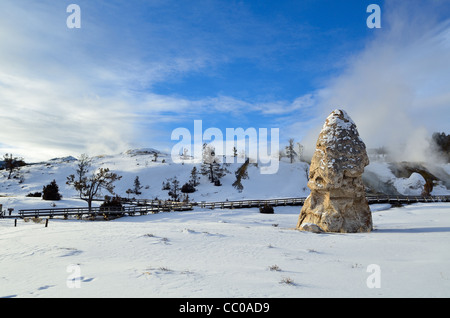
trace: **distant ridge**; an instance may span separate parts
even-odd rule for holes
[[[132,149],[128,150],[125,152],[123,153],[125,154],[133,156],[140,155],[156,154],[160,154],[161,153],[159,150],[152,148],[139,148],[137,149]]]

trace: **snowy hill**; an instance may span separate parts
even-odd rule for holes
[[[239,163],[230,163],[227,168],[229,172],[221,180],[222,186],[216,186],[211,183],[206,176],[200,175],[200,184],[196,187],[197,191],[189,194],[189,200],[194,201],[218,201],[248,199],[266,199],[273,198],[306,197],[309,193],[307,182],[309,166],[306,162],[295,162],[291,164],[286,158],[282,158],[277,174],[261,174],[259,168],[254,164],[250,164],[248,168],[249,179],[242,180],[243,189],[241,193],[231,185],[235,180],[235,171],[243,164]],[[93,157],[91,170],[102,167],[107,168],[123,177],[115,183],[115,192],[122,197],[129,197],[126,191],[133,187],[135,178],[139,177],[142,188],[142,194],[130,196],[139,199],[169,199],[168,191],[162,189],[162,184],[171,178],[176,177],[180,183],[180,187],[189,180],[191,171],[194,166],[200,171],[200,164],[195,164],[189,159],[184,160],[182,164],[173,163],[170,156],[152,148],[132,149],[117,155],[99,156]],[[41,202],[35,198],[24,198],[27,194],[42,191],[43,186],[49,184],[53,179],[57,183],[64,200],[73,200],[69,203],[84,206],[85,201],[77,202],[78,194],[73,188],[66,185],[66,177],[76,172],[78,162],[76,158],[71,156],[63,158],[55,158],[46,162],[31,164],[21,168],[14,178],[7,180],[7,174],[5,170],[0,171],[0,203],[5,207],[21,208],[15,202],[38,204],[39,206],[50,206],[51,202]],[[422,170],[418,169],[416,163],[415,170],[411,170],[411,166],[373,160],[366,168],[363,178],[368,192],[373,194],[412,195],[420,195],[425,183],[422,171],[427,171],[427,175],[433,176],[434,187],[432,194],[437,195],[450,194],[450,164],[420,166]],[[400,173],[400,166],[410,168]],[[99,196],[100,200],[109,193],[103,193]]]
[[[448,297],[450,293],[450,263],[448,242],[450,238],[450,203],[411,204],[403,208],[392,208],[388,205],[371,205],[375,230],[370,233],[342,234],[337,233],[317,234],[294,230],[300,210],[298,206],[275,207],[275,214],[261,214],[256,208],[212,210],[197,208],[192,211],[163,213],[121,218],[107,222],[57,218],[50,220],[48,228],[41,223],[21,219],[15,228],[13,219],[0,219],[1,266],[0,297],[298,297]],[[66,183],[66,176],[75,172],[78,162],[69,157],[23,167],[18,177],[8,180],[5,170],[0,172],[0,203],[5,209],[41,208],[87,206]],[[248,167],[249,179],[243,180],[244,190],[240,193],[233,186],[234,172],[241,164],[233,163],[227,168],[232,172],[222,179],[222,186],[214,186],[202,175],[197,191],[188,195],[194,201],[207,201],[308,196],[307,179],[308,163],[281,161],[277,175],[262,175],[254,164]],[[116,192],[124,197],[138,175],[142,186],[140,198],[168,198],[167,190],[162,190],[162,183],[168,178],[177,177],[181,185],[188,180],[193,163],[173,164],[168,155],[158,152],[157,162],[153,161],[155,152],[131,151],[112,156],[93,157],[93,168],[106,167],[124,177],[116,185]],[[372,192],[390,191],[407,194],[420,194],[425,179],[417,172],[401,172],[390,163],[373,161],[367,168],[365,178]],[[38,190],[55,179],[64,200],[54,202],[25,196]],[[449,164],[438,167],[432,172],[439,176],[433,191],[448,194],[446,175],[450,172]],[[373,287],[371,279],[373,265],[381,271],[381,287]]]
[[[101,167],[107,168],[123,177],[115,183],[115,191],[119,196],[128,197],[127,190],[133,187],[134,180],[138,176],[142,187],[140,196],[132,195],[136,198],[149,199],[157,198],[162,199],[169,199],[168,190],[162,190],[162,184],[168,179],[176,177],[180,182],[180,187],[190,179],[191,170],[195,165],[200,172],[200,164],[194,164],[189,158],[182,164],[173,163],[169,155],[153,150],[134,150],[111,156],[99,156],[93,157],[91,171]],[[197,191],[188,195],[190,199],[196,201],[216,201],[246,199],[257,199],[285,197],[302,197],[308,195],[309,191],[306,187],[308,164],[301,162],[293,164],[286,162],[281,162],[277,174],[271,175],[260,174],[259,168],[251,163],[248,168],[249,179],[241,180],[244,188],[241,193],[231,185],[235,180],[235,172],[243,163],[232,163],[227,166],[229,172],[221,180],[222,186],[215,186],[204,176],[200,175],[200,184],[196,187]],[[54,179],[59,186],[60,192],[66,199],[77,198],[77,192],[65,184],[67,176],[76,172],[78,161],[65,158],[60,159],[54,159],[47,162],[31,165],[21,168],[18,178],[7,179],[5,170],[0,180],[0,195],[7,196],[22,196],[42,190],[43,186],[49,183]],[[159,154],[155,162],[155,153]]]

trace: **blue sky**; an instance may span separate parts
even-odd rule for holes
[[[450,97],[448,92],[450,52],[449,1],[364,1],[360,0],[252,1],[164,1],[160,0],[100,1],[3,0],[0,5],[0,146],[0,151],[14,153],[32,161],[67,155],[115,153],[138,147],[152,147],[168,151],[175,142],[170,140],[172,130],[180,126],[193,130],[193,120],[202,119],[203,127],[232,128],[279,128],[281,145],[291,137],[313,149],[318,130],[328,114],[337,107],[343,107],[354,120],[369,148],[398,143],[409,149],[416,147],[415,140],[423,142],[435,130],[448,132]],[[368,29],[366,6],[376,2],[381,8],[382,29]],[[72,2],[81,7],[81,29],[68,29],[66,8]]]

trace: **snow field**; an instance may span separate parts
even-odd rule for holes
[[[217,210],[197,209],[193,211],[162,213],[144,216],[126,217],[110,221],[96,221],[51,219],[47,228],[41,223],[19,220],[15,228],[13,219],[0,219],[0,297],[284,297],[450,297],[450,203],[434,203],[392,208],[388,205],[372,205],[375,232],[360,234],[314,234],[294,230],[301,207],[275,207],[275,214],[262,214],[256,209]],[[20,172],[23,182],[0,175],[0,202],[5,210],[14,207],[14,215],[19,209],[62,207],[87,207],[86,202],[78,199],[76,192],[65,184],[66,177],[76,171],[76,161],[54,160],[49,162],[23,167]],[[244,188],[241,194],[232,187],[234,172],[241,164],[230,164],[231,173],[222,178],[222,187],[215,187],[203,176],[196,192],[188,195],[192,201],[214,201],[295,197],[306,197],[309,193],[307,182],[308,165],[303,162],[290,163],[282,161],[276,175],[262,175],[253,164],[248,169],[250,178],[242,181]],[[134,179],[138,175],[143,187],[141,198],[168,198],[167,191],[161,189],[162,182],[176,175],[182,186],[188,179],[193,165],[187,162],[183,165],[170,163],[170,157],[161,154],[157,162],[152,162],[153,156],[125,153],[114,156],[99,156],[94,159],[93,167],[106,167],[124,177],[116,183],[116,192],[126,198],[126,190],[132,187]],[[374,162],[366,167],[374,184],[387,184],[402,194],[420,195],[423,178],[415,173],[408,178],[396,178],[385,162]],[[64,199],[54,202],[24,196],[31,192],[39,191],[55,178]],[[380,288],[368,288],[367,281],[372,273],[367,271],[371,263],[379,266]],[[450,194],[442,184],[434,187],[433,194]],[[448,174],[450,163],[441,167]]]
[[[450,203],[420,204],[383,210],[384,206],[373,206],[374,232],[359,234],[315,234],[293,230],[301,207],[275,207],[275,214],[260,214],[257,209],[221,210],[199,210],[120,218],[112,221],[91,221],[51,219],[47,228],[41,223],[19,221],[15,228],[12,219],[0,219],[0,297],[285,297],[448,297],[450,293]],[[366,281],[371,274],[367,269],[371,263],[380,267],[380,288],[369,288]]]

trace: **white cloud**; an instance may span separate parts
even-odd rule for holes
[[[226,11],[221,2],[208,2],[205,13],[194,7],[188,16],[184,11],[161,2],[152,2],[152,20],[144,24],[141,16],[135,20],[129,18],[131,4],[104,2],[102,7],[86,0],[81,4],[83,21],[81,30],[70,30],[65,25],[67,3],[50,1],[23,1],[20,6],[16,1],[3,0],[0,5],[0,109],[0,131],[1,151],[14,151],[30,160],[87,152],[92,154],[123,151],[147,135],[149,144],[166,136],[170,141],[170,132],[158,132],[158,125],[219,112],[234,117],[256,114],[270,119],[280,127],[280,134],[296,138],[317,124],[321,125],[326,116],[336,107],[344,107],[358,125],[361,135],[370,147],[393,142],[412,145],[410,136],[424,137],[427,131],[448,129],[450,94],[446,86],[450,81],[450,29],[448,23],[437,24],[433,19],[408,19],[393,7],[383,24],[382,33],[362,52],[349,60],[347,71],[325,83],[322,88],[292,100],[245,100],[225,94],[197,99],[157,94],[152,90],[155,83],[174,81],[194,72],[215,73],[217,65],[236,58],[251,59],[261,66],[269,65],[276,53],[283,48],[278,39],[281,29],[271,29],[271,24],[257,19],[244,6],[236,11]],[[156,12],[171,11],[170,20],[161,21]],[[196,20],[207,19],[211,30]],[[410,21],[420,21],[420,27],[411,27]],[[316,133],[310,139],[315,143]]]
[[[350,59],[346,71],[325,83],[323,89],[318,91],[315,96],[317,119],[317,126],[303,141],[312,152],[315,148],[315,144],[320,127],[328,114],[335,108],[344,108],[356,123],[361,136],[368,147],[386,146],[394,150],[398,160],[411,160],[422,161],[427,160],[427,140],[434,131],[448,131],[450,114],[450,95],[447,90],[450,82],[450,21],[436,22],[432,13],[421,12],[420,8],[411,6],[386,6],[385,21],[379,35],[372,40],[361,53]],[[427,21],[427,23],[413,24],[418,21]]]
[[[95,16],[96,9],[86,2],[82,7],[82,29],[67,29],[65,21],[67,16],[65,4],[51,1],[26,1],[20,5],[14,1],[3,1],[0,5],[0,108],[2,114],[0,118],[0,141],[4,152],[14,152],[30,161],[46,159],[56,156],[75,155],[85,152],[92,154],[119,152],[126,149],[143,134],[151,132],[152,128],[146,127],[144,131],[137,131],[137,127],[143,128],[143,121],[148,121],[148,126],[171,119],[160,114],[166,112],[179,112],[189,109],[193,102],[183,99],[155,94],[148,90],[154,83],[175,75],[201,68],[206,63],[202,55],[165,55],[166,49],[149,55],[142,46],[132,47],[134,40],[126,37],[128,30],[118,29],[112,25],[102,29],[104,15]]]

